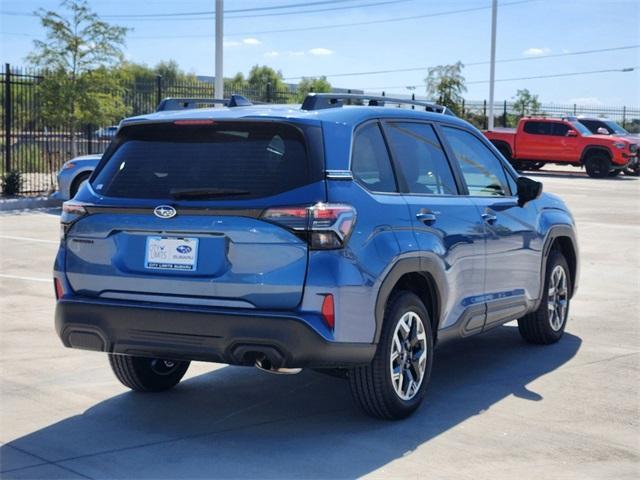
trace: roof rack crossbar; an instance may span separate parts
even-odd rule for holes
[[[156,111],[181,110],[187,109],[202,108],[208,107],[220,104],[229,108],[241,106],[251,106],[252,104],[248,99],[241,95],[234,94],[227,98],[223,99],[211,98],[195,98],[169,97],[162,100],[158,105]]]
[[[383,106],[387,103],[392,104],[403,104],[424,107],[426,111],[455,116],[455,114],[447,107],[426,101],[364,94],[342,93],[309,93],[306,97],[301,108],[308,111],[332,108],[339,108],[343,106],[345,100],[353,100],[368,101],[367,106]]]

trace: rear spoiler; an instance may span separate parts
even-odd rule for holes
[[[156,111],[167,111],[191,109],[202,108],[210,108],[218,105],[222,105],[230,108],[244,106],[251,106],[252,104],[248,99],[241,95],[235,94],[226,99],[204,98],[165,98],[157,106]]]

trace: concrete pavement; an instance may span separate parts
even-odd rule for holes
[[[147,395],[129,392],[113,377],[104,354],[65,349],[53,333],[53,289],[50,272],[58,236],[57,210],[0,215],[0,477],[9,478],[350,478],[539,479],[640,478],[640,332],[640,179],[627,177],[599,180],[557,170],[531,175],[545,183],[545,190],[560,194],[569,204],[577,218],[583,270],[578,294],[572,303],[566,335],[561,342],[548,348],[523,344],[513,323],[478,337],[444,346],[436,352],[433,378],[425,405],[413,417],[401,422],[380,422],[359,414],[343,380],[308,371],[296,376],[274,376],[252,369],[194,362],[182,383],[170,393]]]

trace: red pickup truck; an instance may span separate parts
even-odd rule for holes
[[[498,129],[482,132],[517,170],[536,170],[548,163],[585,167],[587,173],[590,177],[599,178],[616,175],[626,167],[636,165],[638,161],[638,143],[634,138],[593,134],[582,124],[570,118],[562,118],[531,117],[521,119],[516,129]]]

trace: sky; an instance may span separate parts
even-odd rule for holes
[[[379,92],[424,94],[427,67],[463,61],[468,90],[464,97],[474,101],[488,98],[490,45],[491,0],[225,0],[224,72],[229,77],[238,72],[247,73],[254,64],[265,64],[281,71],[289,83],[297,83],[299,77],[326,75],[333,86]],[[518,89],[527,88],[545,103],[626,106],[638,108],[640,102],[640,0],[499,0],[498,8],[495,97],[497,101],[510,100]],[[200,75],[214,75],[214,15],[183,15],[187,13],[214,11],[215,0],[89,0],[90,6],[106,21],[131,28],[124,53],[128,60],[153,65],[163,60],[175,59],[184,70]],[[0,0],[0,61],[23,66],[35,39],[45,39],[38,18],[30,14],[38,9],[59,10],[59,0]]]

